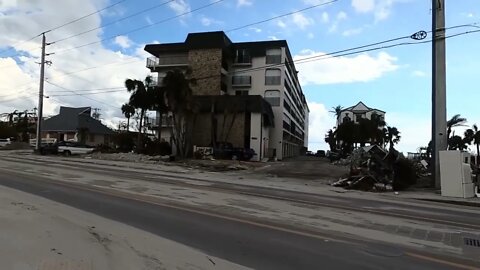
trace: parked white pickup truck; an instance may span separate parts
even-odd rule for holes
[[[94,148],[86,145],[81,144],[76,142],[63,141],[57,143],[58,147],[58,153],[67,156],[78,154],[88,154],[94,151]]]
[[[0,139],[0,147],[3,147],[7,145],[11,144],[11,140],[8,138],[6,139]]]

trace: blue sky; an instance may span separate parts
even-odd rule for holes
[[[347,107],[362,101],[371,107],[378,108],[387,112],[386,119],[389,125],[397,126],[403,135],[399,148],[404,151],[414,151],[429,141],[431,80],[431,43],[385,49],[367,53],[311,62],[297,65],[305,93],[311,107],[310,146],[312,150],[327,148],[322,136],[335,122],[329,111],[332,106],[340,105]],[[412,34],[420,30],[430,31],[431,27],[431,0],[339,0],[333,3],[290,16],[227,33],[234,42],[276,39],[286,39],[295,58],[318,55]],[[117,38],[103,41],[94,48],[88,48],[52,58],[59,64],[51,69],[51,78],[58,76],[55,69],[62,64],[66,70],[77,70],[72,62],[87,68],[85,54],[98,55],[98,64],[115,60],[141,59],[147,56],[140,51],[144,44],[155,42],[166,43],[183,41],[189,32],[227,30],[314,5],[328,0],[295,0],[285,1],[263,0],[227,0],[176,19],[127,34],[130,30],[158,22],[216,1],[212,0],[177,0],[158,8],[153,8],[142,14],[113,24],[65,43],[72,46],[119,35]],[[448,116],[459,113],[468,118],[469,124],[480,123],[480,114],[476,109],[480,94],[477,80],[480,73],[480,32],[449,39],[447,43],[447,66]],[[21,13],[35,13],[38,17],[24,17],[39,25],[31,33],[57,25],[113,3],[116,0],[91,0],[78,7],[78,13],[70,11],[77,2],[68,0],[63,6],[52,0],[41,0],[38,5],[15,7],[16,1],[0,1],[0,20],[20,20]],[[140,1],[126,0],[120,4],[48,35],[54,40],[89,29],[93,26],[102,26],[163,2],[158,0],[146,0]],[[480,23],[480,6],[478,0],[446,0],[447,26]],[[121,86],[121,73],[106,65],[101,71],[105,74],[115,74],[102,87]],[[21,77],[35,79],[35,67],[16,61]],[[0,46],[7,48],[15,41],[22,40],[22,35],[3,29],[11,35],[0,39]],[[121,71],[132,76],[142,76],[145,72],[144,63],[140,62]],[[92,88],[92,85],[84,86],[79,78],[72,80],[62,79],[71,89]],[[120,117],[118,112],[108,107],[104,108],[106,117],[116,119]],[[9,61],[8,57],[22,49],[15,47],[10,53],[0,54],[0,63]],[[114,99],[98,95],[98,99],[119,103],[124,96],[119,96]],[[476,29],[464,27],[450,30],[447,35]],[[84,102],[78,99],[58,98],[73,105]],[[89,75],[79,73],[77,77],[98,77],[98,71]],[[65,48],[58,44],[54,44],[52,49]],[[29,53],[32,58],[36,57],[35,53]]]

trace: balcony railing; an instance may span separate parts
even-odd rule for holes
[[[233,76],[232,79],[232,86],[250,86],[251,84],[251,76]]]
[[[188,65],[188,55],[170,55],[172,56],[153,57],[147,58],[147,62],[146,64],[147,68],[152,68],[166,66],[177,66]]]

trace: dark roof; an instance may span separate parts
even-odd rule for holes
[[[147,44],[144,49],[146,51],[153,55],[157,56],[163,52],[186,52],[191,49],[207,49],[216,48],[229,49],[248,48],[252,56],[265,55],[265,48],[272,48],[283,47],[287,48],[287,56],[290,62],[293,60],[286,40],[273,40],[265,41],[245,42],[233,43],[223,31],[215,31],[211,32],[189,33],[184,42],[177,43],[155,44]]]
[[[212,102],[215,102],[215,113],[223,113],[226,109],[228,110],[240,112],[250,112],[261,113],[265,115],[264,124],[267,126],[274,126],[274,116],[273,111],[271,106],[262,96],[258,95],[237,96],[227,95],[204,95],[200,96],[194,96],[195,100],[199,106],[200,113],[210,113],[212,109]]]
[[[43,121],[42,126],[42,131],[52,131],[75,132],[81,129],[87,129],[90,133],[97,134],[114,134],[113,130],[104,125],[98,120],[95,119],[90,116],[91,112],[91,107],[70,108],[72,107],[60,107],[60,111],[59,114]]]
[[[360,104],[366,107],[368,109],[366,110],[361,110],[364,111],[371,111],[373,110],[385,113],[384,111],[378,109],[372,108],[371,108],[366,105],[361,101],[356,104],[357,105],[351,106],[342,110],[342,112],[345,111],[352,111],[353,107],[354,109],[355,107],[360,105]],[[358,111],[360,111],[359,109]]]

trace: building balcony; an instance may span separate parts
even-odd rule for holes
[[[153,69],[163,67],[170,67],[187,66],[188,64],[188,55],[184,54],[186,55],[176,55],[157,57],[151,57],[147,58],[146,65],[147,68]]]
[[[251,86],[251,76],[233,76],[232,79],[232,86],[235,87],[246,87]]]

